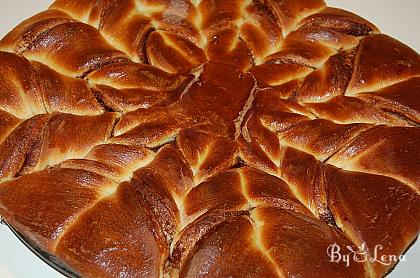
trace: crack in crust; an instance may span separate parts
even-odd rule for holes
[[[88,277],[219,277],[223,276],[276,277],[296,276],[307,277],[381,277],[392,269],[396,262],[386,266],[373,262],[332,265],[327,255],[328,245],[336,243],[344,249],[364,244],[371,256],[376,245],[384,246],[379,255],[401,255],[412,243],[420,232],[420,56],[413,50],[380,32],[374,25],[353,13],[325,6],[323,0],[232,0],[226,1],[204,0],[122,0],[56,0],[49,9],[21,23],[0,41],[0,217],[46,252],[55,256],[78,274]]]

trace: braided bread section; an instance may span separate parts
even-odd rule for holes
[[[82,277],[383,277],[396,265],[397,261],[379,262],[373,258],[401,255],[415,240],[420,231],[420,58],[417,52],[379,31],[374,25],[353,13],[330,7],[321,0],[57,0],[49,9],[21,23],[0,41],[0,216],[40,249],[52,255]],[[347,254],[352,250],[365,251],[366,262],[332,262],[326,250],[334,244]]]

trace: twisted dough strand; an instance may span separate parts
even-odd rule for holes
[[[381,277],[396,264],[385,265],[375,262],[331,263],[327,253],[328,246],[335,243],[344,250],[365,244],[371,259],[376,245],[384,246],[377,255],[401,255],[420,232],[420,96],[420,57],[414,50],[383,34],[371,23],[349,12],[327,6],[320,0],[196,0],[56,0],[49,9],[23,22],[0,41],[0,215],[41,249],[53,255],[80,275],[88,277],[184,277],[219,276],[280,277],[292,276],[313,277]]]

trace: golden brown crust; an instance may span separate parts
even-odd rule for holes
[[[95,204],[86,212],[80,216],[62,236],[56,248],[56,254],[70,266],[89,277],[113,277],[122,274],[133,277],[154,277],[159,276],[161,264],[165,253],[165,246],[161,246],[159,237],[155,234],[156,224],[151,221],[140,201],[134,188],[129,183],[123,183],[118,188],[117,192],[112,196],[101,200]]]
[[[116,184],[105,178],[97,174],[83,170],[63,169],[59,168],[25,175],[15,180],[4,183],[0,189],[2,197],[1,214],[22,232],[26,234],[42,248],[50,252],[54,253],[54,247],[60,235],[66,228],[70,224],[85,210],[101,196],[101,190],[105,190],[116,186]],[[16,202],[17,198],[21,201]],[[60,196],[59,200],[56,199]]]
[[[349,172],[330,168],[326,168],[324,178],[327,185],[329,207],[336,220],[338,226],[358,245],[365,244],[370,256],[379,258],[383,255],[403,253],[413,240],[420,226],[418,220],[420,216],[420,197],[413,189],[391,178],[369,174]],[[376,261],[372,262],[373,273],[385,273],[389,266]],[[389,261],[384,262],[388,264],[393,264]],[[383,247],[377,249],[379,245]]]
[[[80,275],[88,277],[199,277],[203,276],[274,277],[381,277],[395,266],[395,260],[386,265],[370,262],[333,263],[326,252],[329,245],[336,244],[345,252],[365,246],[369,259],[383,255],[400,256],[420,232],[420,102],[420,57],[416,51],[383,34],[371,23],[353,13],[326,6],[322,0],[142,0],[56,0],[49,9],[23,22],[0,41],[0,215],[21,233]],[[383,246],[378,255],[374,253],[377,245]]]

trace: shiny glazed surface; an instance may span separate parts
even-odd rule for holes
[[[351,13],[326,7],[322,1],[158,1],[56,1],[50,9],[22,23],[0,42],[0,215],[38,245],[84,276],[231,276],[293,276],[346,277],[381,276],[392,267],[379,264],[331,264],[325,251],[331,243],[354,247],[365,243],[371,253],[377,244],[385,246],[381,254],[401,254],[419,233],[420,217],[419,91],[420,59],[415,51],[378,31],[372,24]]]

